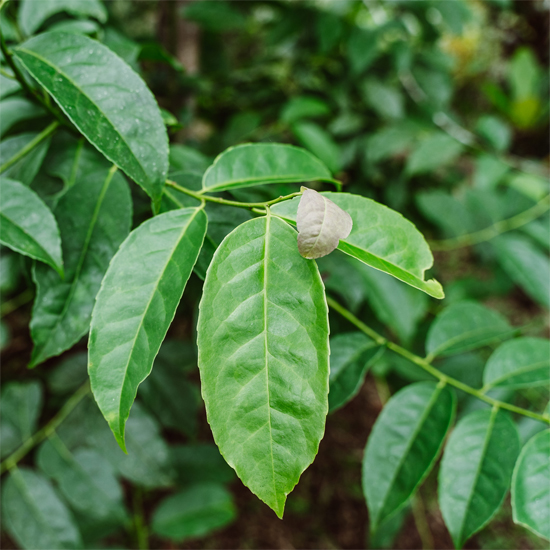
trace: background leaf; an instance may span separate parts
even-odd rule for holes
[[[48,268],[38,264],[34,266],[33,275],[37,288],[30,327],[34,345],[30,365],[35,366],[52,356],[58,355],[73,345],[88,332],[94,301],[109,262],[121,243],[128,234],[131,220],[131,199],[127,184],[121,174],[112,172],[109,165],[94,152],[84,148],[75,166],[76,174],[75,183],[59,201],[54,211],[61,234],[65,273],[64,281]]]
[[[377,419],[367,443],[363,463],[363,489],[368,503],[371,531],[375,531],[379,524],[391,516],[405,504],[432,468],[441,449],[453,419],[456,405],[454,394],[448,389],[431,382],[420,382],[397,392],[388,402]]]
[[[90,142],[145,190],[154,201],[160,200],[168,168],[168,147],[166,130],[155,99],[140,77],[130,67],[108,48],[85,36],[69,33],[52,32],[39,35],[27,41],[14,49],[15,56],[31,74],[52,96],[75,125]]]
[[[31,184],[38,172],[48,150],[51,138],[47,138],[34,148],[26,155],[2,173],[2,176],[22,183],[27,186]],[[38,136],[38,132],[27,132],[4,139],[0,144],[0,164],[1,166],[17,154],[34,139]]]
[[[500,507],[509,487],[514,465],[519,452],[519,436],[515,426],[506,413],[493,409],[476,411],[469,414],[459,422],[449,438],[443,457],[439,474],[439,503],[446,524],[456,547],[460,549],[470,537],[488,523]]]
[[[0,178],[0,191],[2,195],[2,202],[0,206],[0,242],[15,251],[48,264],[62,276],[63,272],[63,262],[61,252],[61,242],[58,228],[53,214],[38,196],[31,190],[19,182],[5,178]]]
[[[42,108],[31,102],[23,98],[17,97],[5,99],[0,102],[0,136],[4,136],[15,124],[26,120],[38,118],[46,114]]]
[[[270,183],[298,183],[314,181],[332,181],[331,174],[321,161],[306,151],[290,145],[266,144],[245,144],[230,148],[217,157],[213,164],[207,170],[203,178],[203,190],[207,192],[219,191]]]
[[[112,260],[103,281],[93,310],[89,348],[89,372],[92,390],[99,407],[109,424],[120,446],[124,449],[124,425],[127,419],[139,385],[151,372],[153,362],[172,320],[200,250],[206,230],[207,219],[203,209],[187,208],[164,213],[145,222],[130,234]]]
[[[550,464],[548,458],[550,454],[550,430],[546,430],[534,436],[524,447],[515,466],[512,483],[512,505],[514,522],[527,528],[546,540],[550,540]]]
[[[324,430],[329,379],[327,309],[323,286],[315,263],[302,259],[297,250],[295,232],[277,217],[253,219],[241,225],[226,238],[217,250],[206,277],[197,328],[202,390],[209,422],[221,453],[247,486],[282,518],[286,497],[315,456]]]

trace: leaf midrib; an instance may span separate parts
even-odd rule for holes
[[[124,144],[141,170],[145,181],[149,182],[149,178],[141,163],[128,144],[123,134],[121,134],[113,123],[103,112],[93,100],[84,92],[82,88],[75,83],[66,73],[61,71],[58,67],[34,52],[18,46],[17,51],[25,52],[32,57],[34,57],[54,69],[56,73],[62,76],[83,96],[94,106],[96,110],[102,117],[108,123]],[[51,94],[69,119],[78,127],[80,127],[71,115],[52,93]],[[119,165],[106,153],[101,151],[112,163]],[[97,145],[86,135],[90,143],[97,148]],[[44,87],[45,85],[33,73],[33,77],[37,79]]]
[[[487,387],[493,387],[499,385],[500,383],[516,376],[526,374],[532,371],[539,369],[547,364],[546,359],[541,361],[535,362],[527,366],[518,369],[512,372],[507,373],[498,378],[495,379],[488,384]]]

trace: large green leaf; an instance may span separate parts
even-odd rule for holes
[[[328,311],[322,282],[316,264],[301,257],[296,247],[296,233],[277,217],[269,216],[248,221],[237,228],[221,243],[207,272],[198,321],[199,366],[208,420],[221,453],[248,487],[282,518],[286,497],[296,484],[301,474],[314,459],[323,434],[328,405],[329,368]]]
[[[38,118],[46,114],[42,108],[26,99],[18,97],[6,99],[0,102],[0,136],[2,136],[13,126],[19,122],[26,120]]]
[[[94,301],[109,262],[121,243],[128,234],[131,221],[131,199],[128,186],[121,174],[113,172],[108,163],[92,150],[84,149],[75,166],[76,174],[75,183],[59,201],[54,211],[61,234],[65,272],[64,281],[49,268],[41,264],[35,264],[33,277],[38,287],[30,325],[32,338],[35,345],[31,359],[31,366],[35,366],[49,357],[58,355],[71,347],[88,332]]]
[[[89,374],[94,397],[120,445],[124,449],[124,427],[140,383],[150,374],[155,357],[171,323],[187,282],[200,251],[206,230],[207,218],[202,208],[186,208],[165,213],[148,220],[130,234],[112,260],[102,283],[93,312],[89,345]]]
[[[59,274],[63,276],[63,263],[61,251],[61,243],[58,226],[52,213],[39,197],[31,189],[16,181],[5,178],[0,178],[0,190],[2,197],[2,201],[0,205],[0,242],[15,251],[41,261],[53,267]]]
[[[432,266],[433,258],[427,243],[415,226],[400,214],[370,199],[357,195],[326,192],[321,193],[350,215],[353,221],[353,227],[349,236],[341,240],[338,248],[347,254],[378,270],[383,271],[422,291],[437,298],[443,298],[444,294],[441,285],[435,280],[424,281],[424,272]],[[273,214],[295,223],[300,197],[277,204],[272,207]]]
[[[204,192],[209,192],[253,186],[260,184],[277,183],[297,183],[315,181],[332,181],[330,172],[321,161],[307,151],[290,145],[261,143],[262,144],[245,144],[230,148],[217,157],[204,175],[202,184]]]
[[[44,477],[27,468],[12,470],[2,489],[2,508],[3,526],[12,538],[24,549],[49,550],[53,549],[64,550],[73,550],[82,547],[81,537],[77,527],[68,509],[60,499],[51,485]]]
[[[363,464],[363,488],[367,501],[371,526],[371,531],[375,531],[380,523],[392,515],[404,505],[430,471],[442,447],[448,430],[454,417],[455,405],[454,393],[443,386],[430,382],[419,382],[396,393],[388,402],[377,419],[367,443]]]
[[[515,234],[501,235],[492,242],[497,254],[497,258],[500,264],[514,282],[518,284],[531,298],[546,308],[550,308],[550,261],[547,255],[535,245],[531,239]]]
[[[26,382],[19,382],[15,381],[4,384],[2,388],[0,403],[0,428],[1,442],[0,453],[1,457],[8,455],[33,435],[36,429],[37,421],[41,411],[42,403],[42,392],[40,384],[37,380]]]
[[[512,505],[514,522],[523,526],[549,541],[550,538],[550,430],[546,430],[534,436],[524,447],[519,457],[514,470],[512,482]]]
[[[439,503],[446,524],[456,547],[460,549],[469,538],[487,524],[500,507],[509,487],[513,469],[520,447],[517,429],[506,413],[494,409],[474,411],[462,419],[451,434],[444,453],[439,474]]]
[[[221,485],[209,483],[195,485],[163,500],[155,511],[152,520],[152,530],[155,534],[175,540],[182,541],[189,538],[201,537],[232,522],[236,517],[236,509],[230,492]]]
[[[550,343],[547,339],[528,337],[523,337],[504,343],[492,354],[487,363],[484,371],[483,380],[485,388],[497,386],[511,387],[515,388],[530,387],[535,385],[546,384],[550,383]]]
[[[113,519],[124,520],[126,514],[123,505],[123,494],[121,486],[115,476],[114,467],[98,451],[90,449],[79,449],[72,453],[62,442],[60,438],[55,435],[42,444],[38,451],[37,458],[37,463],[40,469],[49,477],[56,481],[62,494],[74,509],[83,514],[96,520],[109,520]]]
[[[72,15],[83,17],[94,17],[104,24],[107,19],[107,12],[100,0],[41,0],[37,2],[34,0],[22,0],[18,13],[18,21],[23,32],[27,35],[34,34],[48,18],[60,12],[66,12]]]
[[[368,368],[384,349],[361,332],[339,334],[330,339],[330,345],[331,352],[330,365],[329,392],[329,408],[331,412],[341,407],[353,398],[359,390],[364,380]]]
[[[156,101],[143,81],[123,60],[102,44],[85,36],[69,33],[52,32],[39,35],[14,48],[14,54],[35,79],[48,91],[79,130],[109,159],[123,170],[145,190],[155,202],[160,199],[168,168],[168,142],[165,127]]]
[[[501,314],[473,301],[462,301],[453,304],[442,311],[436,318],[430,327],[427,337],[426,346],[426,352],[432,358],[439,355],[450,355],[481,347],[489,343],[509,336],[513,330]]]

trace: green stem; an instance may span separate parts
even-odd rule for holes
[[[14,80],[16,80],[16,77],[5,70],[0,68],[0,75],[1,75],[7,78]]]
[[[134,490],[133,497],[134,521],[137,543],[138,550],[146,550],[149,548],[148,531],[143,512],[143,497],[141,487],[136,486]]]
[[[424,504],[419,491],[412,500],[412,510],[415,524],[422,543],[423,550],[432,550],[434,547],[434,542],[433,538],[426,515]]]
[[[37,146],[55,132],[59,125],[60,122],[54,121],[24,147],[11,158],[0,166],[0,174],[4,172],[24,157]]]
[[[57,414],[42,428],[25,441],[16,451],[0,463],[0,474],[12,468],[34,448],[52,434],[55,430],[66,418],[78,404],[91,390],[88,381],[73,394]]]
[[[537,420],[550,425],[550,416],[542,415],[526,409],[498,400],[486,395],[480,390],[474,388],[442,373],[427,361],[395,343],[388,340],[366,325],[349,311],[327,295],[327,302],[330,307],[341,315],[360,330],[370,337],[377,343],[384,346],[413,363],[427,372],[437,379],[447,384],[465,392],[493,406]]]
[[[261,208],[266,208],[277,203],[302,195],[301,191],[277,198],[270,201],[255,203],[247,203],[223,199],[224,198],[214,197],[196,192],[181,186],[170,180],[166,180],[165,184],[196,199],[234,207],[250,209]]]
[[[27,289],[21,293],[10,300],[5,302],[0,309],[0,319],[7,315],[29,302],[33,299],[34,293],[31,289]]]
[[[430,241],[430,245],[433,250],[446,251],[477,244],[487,241],[504,233],[519,228],[536,219],[545,213],[550,209],[550,195],[547,195],[532,207],[510,218],[497,222],[491,226],[479,231],[454,238],[442,240]]]

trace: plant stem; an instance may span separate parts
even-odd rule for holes
[[[532,207],[510,218],[498,222],[482,230],[454,238],[442,240],[430,241],[430,245],[433,250],[446,251],[477,244],[487,241],[503,233],[519,228],[536,219],[545,213],[550,209],[550,195],[547,195]]]
[[[214,197],[196,192],[181,186],[170,180],[166,180],[165,184],[198,200],[202,200],[219,204],[241,208],[251,209],[258,208],[266,208],[270,206],[297,196],[301,196],[302,192],[297,192],[268,201],[257,203],[247,203],[223,199],[224,198]]]
[[[465,392],[493,406],[537,420],[550,425],[550,416],[546,415],[542,415],[526,409],[498,400],[486,395],[480,390],[474,388],[442,373],[425,359],[418,356],[395,343],[388,340],[366,325],[349,311],[329,296],[327,296],[327,303],[332,309],[336,311],[377,343],[384,346],[418,366],[439,380],[447,384]]]
[[[137,548],[140,550],[146,550],[149,548],[148,535],[148,531],[143,512],[143,500],[142,489],[138,486],[134,487],[133,498],[134,521],[137,543]]]
[[[34,293],[31,289],[27,289],[21,293],[10,300],[5,302],[0,309],[0,319],[7,315],[16,310],[23,305],[29,302],[33,299]]]
[[[16,77],[3,69],[0,68],[0,75],[1,75],[7,78],[14,80],[16,80]]]
[[[2,165],[0,167],[0,174],[7,170],[13,165],[23,158],[31,151],[43,141],[53,134],[58,127],[60,122],[54,121],[24,147],[11,158]]]
[[[412,510],[415,524],[422,543],[423,550],[432,550],[434,547],[434,543],[432,534],[430,530],[426,515],[424,504],[419,490],[412,500]]]
[[[52,434],[55,430],[66,418],[78,404],[90,391],[90,387],[89,382],[86,382],[72,395],[58,413],[42,428],[25,441],[20,447],[0,464],[0,474],[12,468],[23,458],[37,445],[43,441]]]

